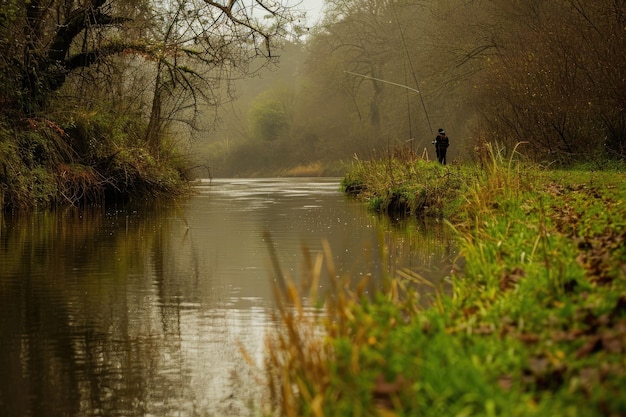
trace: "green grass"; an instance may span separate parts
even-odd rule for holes
[[[63,206],[85,204],[101,204],[109,201],[117,201],[175,197],[188,194],[190,190],[185,175],[187,163],[175,146],[165,146],[158,152],[150,152],[138,137],[142,127],[124,117],[107,117],[94,112],[59,123],[41,117],[8,122],[0,115],[0,208],[7,209]]]
[[[391,277],[388,291],[370,299],[337,284],[338,293],[326,300],[326,320],[316,320],[295,309],[282,309],[283,320],[289,330],[270,338],[275,348],[267,368],[270,384],[276,394],[273,410],[283,415],[304,416],[614,416],[626,414],[626,202],[625,171],[547,171],[516,161],[516,155],[505,159],[492,152],[490,161],[480,167],[445,167],[419,160],[399,159],[356,163],[343,185],[376,208],[390,209],[390,195],[401,195],[409,215],[431,215],[433,211],[415,209],[412,201],[425,198],[456,234],[465,262],[464,269],[450,277],[454,282],[452,295],[441,294],[428,309],[419,308],[411,283],[399,277]],[[291,291],[291,302],[297,304],[298,293]]]
[[[358,196],[365,201],[372,210],[393,215],[415,215],[433,217],[441,217],[453,213],[457,206],[456,204],[444,206],[444,201],[450,201],[450,197],[457,195],[468,172],[463,166],[445,166],[425,161],[419,158],[364,161],[356,160],[342,181],[342,187],[346,193]]]

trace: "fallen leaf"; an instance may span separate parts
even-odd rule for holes
[[[498,385],[501,389],[505,391],[509,391],[512,387],[513,380],[512,376],[508,375],[503,375],[499,377],[498,381]]]
[[[392,396],[398,394],[403,389],[406,384],[406,381],[403,375],[399,374],[393,382],[388,382],[382,374],[379,374],[375,382],[375,385],[373,391],[373,395],[379,412],[381,409],[392,410],[393,406]]]
[[[521,341],[526,344],[532,344],[537,343],[540,339],[540,338],[537,334],[531,333],[523,333],[519,335],[520,342]]]
[[[575,356],[578,359],[589,355],[602,349],[602,339],[598,336],[594,336],[588,340],[583,346],[576,351]]]

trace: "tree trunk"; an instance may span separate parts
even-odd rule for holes
[[[150,117],[146,133],[146,142],[151,152],[157,152],[159,148],[162,128],[162,118],[161,114],[162,110],[162,89],[161,85],[162,75],[162,62],[159,60],[157,67],[157,72],[156,77]]]

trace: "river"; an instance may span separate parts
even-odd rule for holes
[[[263,393],[264,334],[278,324],[273,319],[271,252],[276,254],[282,273],[300,284],[306,275],[305,252],[314,257],[323,252],[323,242],[328,242],[338,275],[357,280],[370,275],[370,292],[381,286],[383,276],[409,270],[439,285],[449,272],[455,257],[453,242],[440,224],[409,221],[393,222],[368,212],[363,203],[345,197],[339,190],[339,178],[314,179],[225,179],[197,182],[196,195],[179,202],[136,203],[115,208],[93,207],[5,214],[0,219],[0,416],[253,416]],[[318,292],[323,293],[330,278],[327,273]],[[254,361],[253,365],[243,359],[242,348]],[[420,288],[427,294],[429,285]]]

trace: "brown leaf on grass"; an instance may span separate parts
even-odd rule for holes
[[[562,364],[551,364],[550,360],[545,356],[536,356],[528,359],[528,367],[524,372],[522,379],[523,382],[527,384],[534,385],[539,389],[555,389],[562,386],[565,380],[565,374],[567,371],[567,367]]]
[[[586,238],[586,243],[582,248],[579,244],[579,249],[583,249],[583,252],[577,257],[577,261],[585,268],[587,275],[594,284],[603,285],[609,284],[615,280],[614,265],[618,260],[612,259],[615,252],[624,245],[626,238],[626,231],[618,232],[608,226],[605,231],[601,234]]]
[[[575,234],[575,228],[579,221],[580,217],[575,208],[568,204],[565,204],[561,206],[553,206],[551,207],[553,211],[552,217],[555,223],[556,229],[560,232],[566,234],[571,235]]]
[[[575,356],[578,359],[585,357],[589,355],[602,349],[602,341],[601,337],[596,335],[592,337],[580,348],[576,351]]]
[[[589,335],[585,343],[575,352],[575,357],[579,359],[590,355],[597,352],[604,351],[611,354],[621,354],[626,353],[626,319],[614,322],[611,314],[606,314],[596,317],[588,314],[584,316],[586,318],[585,323],[589,326],[584,333],[574,331],[568,332],[566,338],[560,340],[573,340],[577,338],[584,337],[584,334]],[[560,341],[555,336],[554,341]]]
[[[503,338],[509,334],[511,334],[515,333],[516,329],[516,327],[509,324],[505,324],[500,327],[499,336],[501,338]]]
[[[515,267],[511,272],[504,271],[500,278],[500,282],[499,286],[501,291],[505,291],[514,287],[515,284],[525,277],[525,271],[519,267]]]
[[[599,316],[593,310],[588,308],[587,308],[577,310],[575,314],[575,318],[577,322],[586,325],[585,334],[597,334],[601,328],[609,324],[610,320],[608,315],[604,314]]]
[[[407,382],[403,375],[399,374],[393,382],[388,382],[383,374],[379,374],[375,382],[374,388],[372,392],[375,401],[378,408],[387,409],[393,409],[393,404],[392,397],[402,391],[406,387]]]
[[[626,333],[626,319],[623,319],[619,321],[612,327],[622,333]]]
[[[523,333],[519,335],[520,342],[521,341],[526,344],[533,344],[537,343],[540,339],[539,335],[532,333]]]
[[[601,335],[602,343],[604,350],[609,353],[616,354],[621,354],[626,353],[626,320],[621,320],[614,325],[610,330],[604,331]]]
[[[587,393],[591,393],[600,381],[600,370],[597,368],[591,367],[581,369],[579,374],[580,382],[582,387]]]
[[[374,396],[383,396],[388,395],[395,394],[401,391],[405,385],[406,381],[403,375],[399,374],[393,382],[388,382],[382,373],[380,374],[375,381],[375,385],[373,390]]]
[[[567,331],[555,331],[552,335],[551,339],[555,342],[570,342],[575,340],[585,335],[586,334],[585,330],[581,329],[574,329]]]
[[[626,338],[626,334],[621,334],[617,332],[607,332],[602,335],[602,343],[603,349],[609,353],[616,354],[620,354],[624,353],[625,349]]]
[[[491,324],[481,323],[476,327],[472,329],[472,334],[486,335],[494,333],[495,329],[495,327]]]
[[[507,392],[511,390],[513,382],[513,380],[512,376],[508,375],[501,375],[498,380],[498,385],[502,390],[507,391]]]
[[[565,189],[563,185],[558,183],[550,183],[545,186],[545,192],[546,192],[552,195],[557,196],[563,195]]]
[[[470,307],[463,308],[463,310],[462,310],[465,317],[466,318],[467,318],[472,315],[479,311],[478,307],[474,306],[470,306]]]

